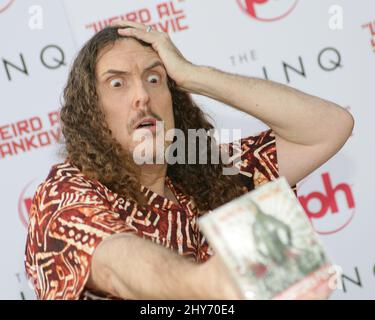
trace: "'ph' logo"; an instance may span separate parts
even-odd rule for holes
[[[335,186],[332,185],[331,179],[329,173],[324,173],[322,176],[324,192],[315,191],[305,196],[299,196],[298,198],[307,215],[313,224],[316,231],[320,234],[332,234],[340,231],[350,224],[355,214],[355,203],[350,184],[344,183],[340,183]]]
[[[291,13],[297,5],[298,0],[244,0],[236,0],[242,10],[253,18],[258,20],[267,22],[279,20],[285,17]]]

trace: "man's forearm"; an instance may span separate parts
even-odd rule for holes
[[[204,95],[234,107],[262,121],[275,131],[278,135],[291,142],[304,145],[314,145],[330,137],[333,132],[337,136],[343,130],[343,135],[347,136],[347,129],[352,121],[351,115],[344,109],[333,103],[305,93],[287,86],[270,81],[226,73],[210,67],[192,66],[182,86],[185,90],[197,94]]]
[[[201,271],[202,266],[183,257],[159,245],[133,235],[117,235],[106,241],[99,246],[96,253],[96,264],[93,276],[96,283],[102,283],[101,287],[106,286],[105,289],[122,298],[137,299],[200,299],[207,298],[207,294],[203,285],[204,281],[204,276]]]

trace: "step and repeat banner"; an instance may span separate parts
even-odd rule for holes
[[[112,21],[119,19],[133,20],[152,25],[160,31],[168,32],[172,39],[188,60],[201,65],[209,65],[229,72],[276,81],[337,103],[350,111],[356,120],[353,134],[339,153],[298,184],[298,197],[333,261],[341,268],[342,275],[332,299],[375,299],[375,250],[371,247],[375,243],[374,174],[375,153],[371,148],[374,135],[375,107],[374,87],[375,79],[375,0],[369,0],[180,0],[0,0],[0,196],[1,200],[0,225],[0,299],[36,299],[33,291],[24,274],[24,252],[30,204],[37,185],[45,179],[51,165],[61,161],[61,131],[58,120],[58,113],[62,98],[62,92],[72,60],[85,41]],[[193,96],[199,105],[211,116],[217,128],[241,128],[243,137],[267,129],[263,123],[228,106],[201,96]]]

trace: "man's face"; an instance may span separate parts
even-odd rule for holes
[[[126,151],[132,153],[140,141],[133,141],[133,135],[146,132],[152,132],[151,138],[148,138],[150,145],[155,146],[156,129],[149,124],[155,121],[164,121],[164,131],[174,128],[174,120],[171,94],[167,84],[167,74],[159,55],[150,47],[145,47],[133,39],[120,39],[114,45],[104,49],[99,54],[96,66],[97,89],[101,106],[105,114],[108,125],[116,139]]]

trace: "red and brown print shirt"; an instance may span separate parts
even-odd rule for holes
[[[26,246],[25,265],[27,275],[34,285],[38,299],[92,299],[115,298],[90,291],[85,286],[89,276],[91,259],[95,249],[102,240],[116,233],[132,233],[161,245],[197,262],[204,262],[214,253],[198,228],[197,219],[200,215],[189,196],[182,194],[167,176],[166,183],[178,200],[177,204],[143,186],[142,191],[147,196],[148,204],[145,211],[138,210],[137,204],[113,192],[98,181],[89,179],[67,161],[54,165],[45,181],[37,187],[31,208]],[[278,177],[278,168],[275,135],[271,129],[240,140],[240,171],[241,179],[249,191]],[[233,143],[228,146],[233,149]]]

